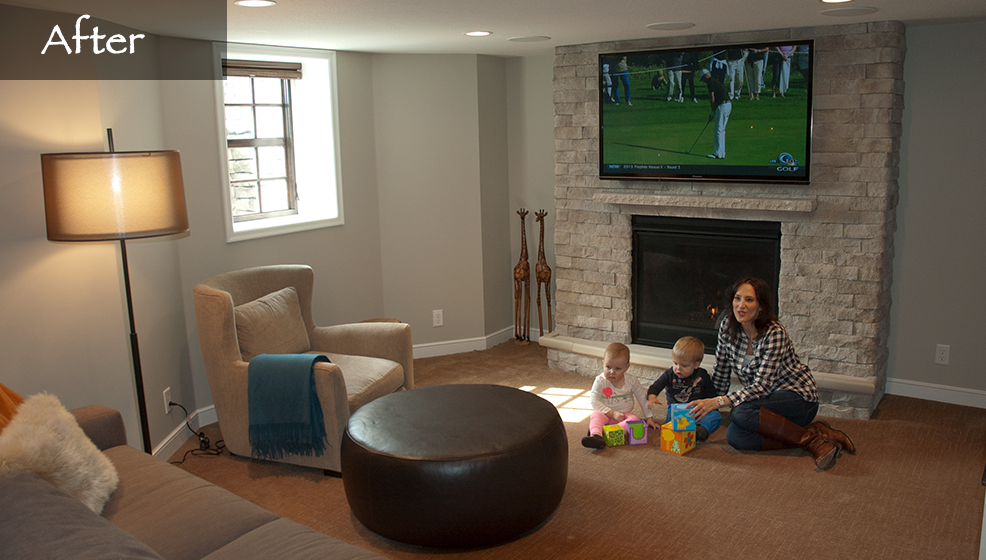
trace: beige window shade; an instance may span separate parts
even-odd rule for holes
[[[301,63],[275,62],[247,60],[237,60],[223,59],[222,64],[223,76],[238,76],[263,77],[285,79],[302,79],[301,67]]]

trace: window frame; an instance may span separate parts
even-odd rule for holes
[[[273,218],[281,216],[297,214],[297,186],[294,169],[293,124],[291,105],[291,79],[286,78],[253,74],[248,76],[236,74],[223,77],[243,77],[251,79],[252,103],[226,103],[224,98],[224,107],[268,107],[273,105],[269,103],[258,103],[256,99],[256,85],[253,80],[259,78],[276,79],[280,80],[281,103],[277,106],[281,108],[281,114],[283,121],[283,137],[279,139],[263,138],[241,139],[229,139],[227,134],[226,142],[228,149],[241,148],[255,148],[274,146],[283,147],[285,159],[285,171],[286,193],[288,208],[282,210],[264,211],[262,179],[259,175],[259,153],[257,158],[258,166],[258,175],[256,179],[259,211],[255,213],[237,215],[233,214],[233,222]],[[233,179],[227,179],[230,183],[229,191],[232,196],[235,187]],[[253,111],[254,130],[257,130],[257,112]],[[227,150],[227,165],[230,156]]]
[[[226,133],[223,85],[221,80],[215,84],[220,151],[221,155],[223,209],[227,243],[341,225],[344,221],[340,157],[338,95],[336,75],[336,55],[334,51],[227,43],[216,43],[214,49],[217,68],[226,59],[301,63],[303,79],[291,80],[292,121],[297,213],[246,220],[235,220],[233,216]]]

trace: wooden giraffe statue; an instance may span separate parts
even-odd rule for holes
[[[539,327],[540,335],[544,336],[542,317],[541,294],[541,287],[544,283],[544,289],[547,306],[547,315],[549,327],[549,332],[553,332],[553,327],[550,290],[551,270],[546,261],[544,250],[544,230],[546,211],[543,209],[535,213],[536,219],[540,226],[538,257],[535,269],[537,288],[537,305],[539,317]]]
[[[515,340],[520,341],[529,341],[530,305],[530,266],[528,260],[529,256],[527,247],[526,236],[525,217],[529,212],[522,208],[516,213],[520,216],[521,226],[521,253],[519,261],[513,270],[515,303]]]

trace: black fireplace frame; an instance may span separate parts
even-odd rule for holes
[[[779,282],[781,231],[779,222],[636,215],[632,219],[632,251],[633,259],[631,280],[633,315],[631,321],[631,338],[633,343],[670,349],[681,336],[695,336],[706,344],[706,353],[714,353],[717,334],[715,324],[710,328],[689,326],[684,324],[657,324],[641,319],[642,275],[639,271],[644,244],[652,243],[656,235],[666,239],[668,244],[677,243],[682,244],[721,241],[724,245],[754,241],[759,243],[770,254],[765,256],[760,266],[730,264],[730,278],[721,288],[723,293],[739,278],[750,276],[762,278],[772,285],[775,307],[777,303],[777,291]],[[721,313],[730,309],[729,302],[717,302]]]

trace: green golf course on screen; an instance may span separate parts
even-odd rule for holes
[[[703,178],[727,180],[807,182],[810,153],[811,112],[811,44],[716,47],[712,50],[668,51],[600,55],[600,176],[675,179]],[[755,50],[763,51],[758,65],[747,60]],[[709,103],[717,90],[719,103]],[[718,117],[725,109],[726,119]]]

